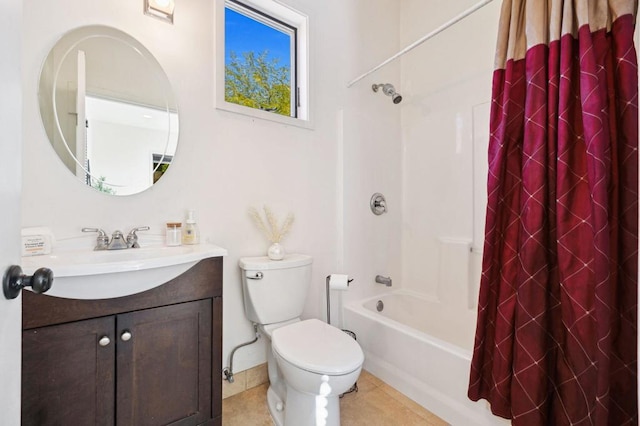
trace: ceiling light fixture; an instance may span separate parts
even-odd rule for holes
[[[144,0],[144,13],[147,15],[152,16],[165,21],[173,24],[173,18],[175,5],[174,0]]]

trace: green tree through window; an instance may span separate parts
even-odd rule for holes
[[[291,97],[290,68],[286,66],[280,66],[278,58],[268,59],[268,51],[258,53],[251,51],[243,52],[240,57],[235,51],[229,51],[229,59],[225,65],[225,100],[228,102],[272,112],[287,116],[291,116]]]
[[[229,103],[291,117],[297,117],[296,87],[297,83],[296,70],[297,28],[283,21],[281,16],[269,10],[259,10],[256,5],[261,3],[256,0],[244,0],[247,4],[234,0],[225,0],[224,72],[225,80],[224,100]]]

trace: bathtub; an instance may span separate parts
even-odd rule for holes
[[[467,390],[476,319],[476,311],[465,306],[454,307],[446,306],[434,300],[406,290],[399,290],[344,305],[343,315],[344,327],[354,332],[365,354],[364,368],[452,425],[509,425],[508,421],[492,415],[485,401],[473,402],[467,398]],[[380,313],[376,307],[380,301],[385,305]]]

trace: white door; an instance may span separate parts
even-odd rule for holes
[[[20,263],[20,217],[22,158],[22,130],[21,42],[22,0],[1,0],[0,5],[0,54],[2,58],[0,62],[0,137],[0,274],[4,275],[8,266]],[[20,424],[20,381],[21,359],[21,297],[8,301],[0,291],[0,425],[15,426]]]

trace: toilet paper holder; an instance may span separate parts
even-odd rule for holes
[[[330,283],[331,275],[326,276],[326,289],[327,309],[327,324],[331,325],[330,316]],[[351,278],[347,279],[347,285],[349,285],[353,280],[354,279]]]
[[[327,324],[331,325],[330,316],[330,287],[331,275],[326,277],[326,288],[327,310]],[[356,381],[350,389],[339,396],[341,399],[345,395],[354,392],[358,392],[358,385]],[[356,334],[350,330],[342,329],[342,331],[349,335],[349,336],[355,340],[357,340]],[[347,277],[347,288],[353,279]]]

